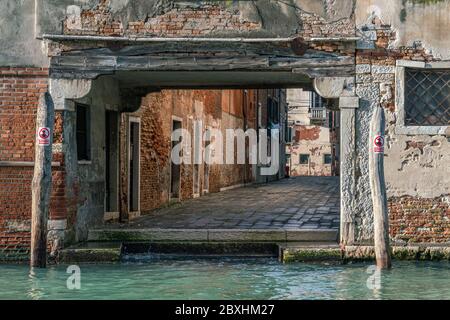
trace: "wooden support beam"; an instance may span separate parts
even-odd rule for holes
[[[99,48],[94,48],[68,51],[63,53],[64,56],[133,56],[156,55],[160,55],[164,56],[183,53],[192,55],[194,53],[235,56],[258,55],[269,55],[290,56],[303,55],[306,51],[302,42],[298,40],[287,43],[232,43],[224,42],[220,43],[210,42],[206,43],[192,42],[165,42],[148,44],[130,45],[125,44]]]
[[[131,51],[137,54],[133,55],[123,49],[122,54],[112,55],[106,48],[101,51],[94,51],[99,55],[93,55],[82,51],[77,55],[65,55],[52,57],[50,73],[53,78],[63,78],[72,79],[79,78],[94,79],[101,75],[113,74],[117,71],[242,71],[255,72],[259,71],[288,72],[307,74],[311,77],[344,76],[354,75],[354,58],[309,50],[304,55],[268,55],[249,52],[245,55],[222,54],[216,55],[206,52],[200,54],[195,52],[187,52],[181,55],[177,54],[152,55],[145,54],[144,47]]]
[[[35,166],[34,169],[34,174],[32,182],[32,204],[31,239],[31,254],[30,263],[31,267],[45,268],[47,260],[47,227],[49,211],[52,182],[51,171],[53,130],[54,124],[54,105],[50,95],[48,92],[40,96],[37,113],[36,122]]]
[[[371,122],[370,127],[369,156],[369,174],[373,207],[374,223],[374,241],[377,267],[383,269],[387,269],[391,268],[391,251],[389,241],[389,221],[386,190],[384,172],[384,148],[385,118],[384,111],[381,107],[377,107],[374,111]]]

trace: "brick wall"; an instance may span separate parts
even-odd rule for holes
[[[31,184],[33,173],[35,126],[36,111],[40,94],[47,91],[48,70],[44,68],[0,68],[0,260],[28,260],[30,237],[31,200]],[[64,161],[62,153],[55,153],[52,160],[61,164],[52,168],[53,186],[50,207],[50,219],[64,219],[66,215],[64,177]],[[63,114],[56,112],[54,143],[62,143],[62,132]],[[11,165],[15,162],[25,162],[29,164],[23,166]]]
[[[23,260],[28,258],[30,238],[31,193],[31,183],[33,172],[33,167],[0,167],[0,261],[5,260]]]
[[[34,153],[35,121],[36,111],[39,95],[47,90],[47,82],[48,70],[40,68],[0,68],[0,161],[33,161]]]
[[[421,242],[436,243],[444,243],[449,241],[450,237],[450,199],[447,197],[440,197],[432,199],[426,199],[408,196],[396,197],[389,199],[390,227],[391,237],[396,241],[415,243]]]
[[[125,28],[122,22],[114,19],[110,11],[109,4],[110,0],[101,0],[96,8],[89,10],[82,10],[79,17],[68,17],[64,22],[64,33],[74,35],[92,35],[121,36],[126,35],[149,36],[196,36],[206,35],[215,32],[239,31],[246,32],[262,28],[261,24],[257,22],[248,21],[241,18],[238,12],[224,8],[220,5],[214,4],[204,4],[201,8],[189,7],[178,7],[169,9],[157,16],[149,18],[145,20],[129,22]]]
[[[243,115],[244,99],[243,90],[164,90],[159,93],[151,93],[144,98],[140,110],[127,116],[139,117],[141,122],[141,211],[144,213],[168,203],[170,190],[171,154],[171,137],[173,117],[182,121],[182,128],[188,130],[193,137],[193,125],[195,120],[202,120],[204,128],[211,127],[221,130],[225,136],[225,128],[243,128]],[[221,165],[211,164],[209,174],[209,192],[217,192],[223,187],[243,183],[245,175],[245,165]],[[181,169],[180,191],[182,200],[194,197],[193,176],[193,164],[182,164]],[[201,195],[206,185],[205,176],[206,165],[202,164],[198,167],[199,175],[199,190]],[[122,168],[122,184],[127,185],[124,179],[125,168]],[[122,133],[126,125],[122,124]],[[128,122],[128,117],[125,117],[124,122]],[[127,140],[122,137],[122,144]],[[250,120],[254,121],[254,114]]]
[[[34,156],[35,118],[39,95],[47,90],[48,70],[40,68],[0,68],[0,162],[11,161],[18,161],[33,162]],[[12,166],[0,166],[0,260],[7,260],[26,259],[28,255],[30,236],[31,194],[31,183],[33,172],[33,166],[16,167]]]

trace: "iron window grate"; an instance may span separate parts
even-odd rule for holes
[[[407,68],[405,71],[405,125],[416,126],[446,126],[450,124],[450,70],[435,70],[411,69]]]

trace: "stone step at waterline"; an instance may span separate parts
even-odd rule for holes
[[[55,262],[61,264],[96,263],[112,263],[124,261],[130,262],[137,261],[150,261],[164,259],[209,258],[279,258],[283,253],[285,248],[293,246],[296,248],[302,247],[310,249],[327,247],[331,248],[338,247],[337,242],[284,242],[280,243],[263,241],[257,242],[245,242],[241,241],[235,242],[229,241],[225,242],[211,241],[204,242],[200,241],[153,241],[111,242],[107,241],[95,242],[92,241],[78,244],[60,251]],[[318,261],[322,261],[322,257],[318,257]]]
[[[272,242],[293,242],[297,241],[316,242],[338,241],[338,231],[334,229],[237,229],[157,229],[147,228],[145,229],[94,229],[89,231],[88,241],[175,241],[230,242],[259,242],[263,241]]]
[[[299,262],[315,262],[338,263],[369,261],[375,261],[373,246],[348,246],[343,248],[335,242],[275,242],[259,241],[252,242],[184,241],[161,241],[151,242],[147,241],[115,242],[103,241],[99,242],[86,242],[61,250],[55,262],[66,264],[91,263],[111,263],[123,261],[151,261],[155,259],[183,259],[191,257],[200,258],[221,258],[225,257],[236,258],[278,258],[280,262],[286,263]],[[422,245],[398,246],[392,246],[392,257],[396,260],[403,260],[424,261],[428,260],[439,261],[450,261],[450,247],[434,244]]]
[[[123,246],[121,242],[88,242],[86,243],[81,243],[65,249],[59,251],[56,261],[58,263],[63,263],[67,264],[72,263],[112,263],[121,261],[123,250]]]

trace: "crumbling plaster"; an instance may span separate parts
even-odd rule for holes
[[[109,6],[113,19],[121,22],[125,29],[130,21],[143,21],[163,14],[175,8],[199,8],[204,5],[219,4],[227,10],[239,13],[241,20],[261,23],[261,30],[252,32],[252,36],[275,36],[286,37],[298,34],[301,29],[301,23],[300,12],[315,14],[321,17],[329,23],[335,22],[352,16],[356,0],[343,1],[327,0],[289,0],[271,1],[267,0],[251,1],[225,1],[221,2],[213,1],[177,1],[155,0],[109,0]],[[36,0],[38,21],[37,30],[37,35],[48,34],[61,34],[61,22],[66,16],[66,8],[70,5],[78,6],[83,10],[95,8],[101,1],[97,0]],[[227,32],[221,36],[233,36],[234,32]]]
[[[106,139],[105,134],[105,114],[106,110],[113,110],[118,111],[121,101],[119,94],[119,87],[117,81],[108,77],[104,77],[97,80],[93,81],[91,91],[85,99],[89,102],[91,127],[91,139],[90,143],[91,155],[91,160],[87,163],[78,165],[78,173],[80,180],[80,195],[81,199],[87,199],[86,205],[79,207],[77,216],[78,222],[77,224],[79,236],[83,238],[87,235],[87,228],[103,224],[105,193],[105,143]]]
[[[61,34],[63,30],[63,22],[68,14],[68,7],[78,6],[81,11],[95,8],[102,0],[2,0],[0,4],[0,66],[27,66],[46,67],[50,64],[46,54],[45,42],[41,40],[43,34]],[[294,36],[302,32],[302,14],[316,14],[328,23],[339,23],[343,20],[347,20],[352,16],[356,0],[343,1],[327,0],[282,0],[278,1],[260,0],[258,1],[226,1],[219,3],[227,10],[239,14],[241,21],[251,21],[261,25],[261,28],[244,32],[243,31],[211,32],[211,36],[231,37],[237,35],[245,37],[285,37]],[[219,2],[207,1],[197,1],[135,0],[110,0],[109,6],[113,19],[119,21],[126,27],[130,21],[144,21],[150,18],[166,13],[172,9],[187,7],[194,8],[209,4],[217,5]],[[344,23],[339,30],[345,27]]]
[[[450,30],[450,1],[446,0],[427,1],[423,0],[358,0],[356,7],[356,26],[365,25],[370,14],[375,13],[383,22],[392,26],[397,32],[397,40],[393,45],[394,47],[407,46],[411,46],[417,41],[421,41],[426,49],[431,51],[436,58],[446,59],[450,59],[450,33],[447,31]]]
[[[332,154],[332,145],[330,141],[330,129],[326,127],[316,126],[295,126],[296,132],[293,144],[290,148],[291,160],[290,164],[291,166],[291,174],[294,175],[331,176],[332,172],[331,164],[324,164],[324,154]],[[310,160],[309,164],[299,164],[301,154],[306,154],[310,155]]]
[[[358,60],[365,61],[369,60],[370,64],[357,64],[356,92],[360,99],[360,106],[356,113],[356,148],[357,152],[356,179],[356,190],[354,214],[356,229],[356,239],[361,242],[370,241],[373,232],[372,213],[368,175],[368,149],[369,125],[373,109],[381,104],[385,109],[387,119],[385,160],[385,170],[388,198],[408,196],[426,200],[448,195],[449,191],[448,164],[449,144],[445,135],[425,134],[407,134],[408,130],[398,131],[399,127],[404,127],[399,118],[398,106],[394,108],[395,93],[395,88],[399,83],[395,78],[395,59],[389,57],[403,57],[414,60],[427,61],[449,58],[450,35],[443,34],[442,30],[448,30],[449,16],[449,1],[436,1],[418,4],[426,1],[387,1],[377,0],[371,1],[359,0],[356,12],[357,26],[363,36],[373,35],[374,39],[366,39],[365,45],[370,44],[372,46],[359,48],[379,50],[379,58],[360,55]],[[422,131],[431,132],[437,131],[426,126]],[[426,50],[422,51],[422,46],[418,43],[422,43]],[[376,38],[381,35],[386,38]]]
[[[388,134],[385,166],[388,196],[401,196],[406,195],[425,198],[433,198],[445,195],[450,194],[450,171],[449,167],[450,159],[450,144],[445,136],[428,136],[424,135],[420,136],[394,135]],[[388,128],[387,132],[392,132],[392,123]]]
[[[450,170],[448,165],[450,158],[450,141],[445,133],[449,127],[441,126],[404,126],[405,118],[404,103],[405,99],[404,82],[404,67],[429,68],[450,67],[449,62],[413,62],[406,60],[397,60],[395,90],[388,89],[387,91],[394,91],[395,99],[395,108],[386,108],[387,127],[386,134],[386,141],[387,145],[386,154],[387,159],[385,167],[387,180],[387,190],[390,197],[405,195],[426,198],[433,198],[450,194]]]

